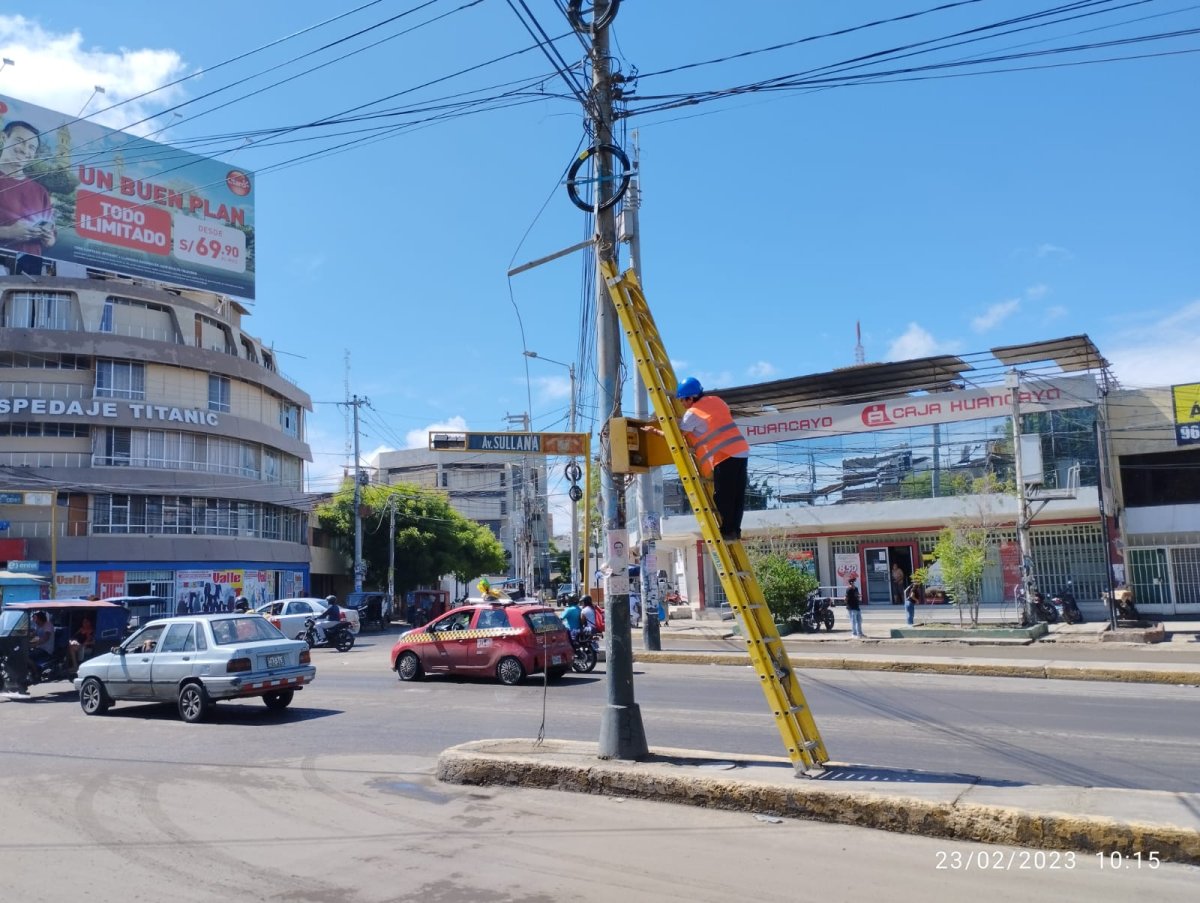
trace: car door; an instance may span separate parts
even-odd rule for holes
[[[139,699],[152,697],[152,667],[157,648],[165,628],[161,623],[144,628],[133,635],[121,647],[123,651],[117,664],[110,668],[108,686],[110,695],[119,698]]]
[[[197,655],[197,634],[199,627],[195,622],[180,622],[169,625],[152,659],[151,675],[152,695],[157,699],[172,700],[176,698],[179,684],[182,679],[196,673]]]
[[[295,599],[290,601],[286,604],[281,621],[281,630],[289,639],[295,639],[305,631],[305,621],[309,618],[317,618],[319,612],[314,611],[315,606],[309,600]]]
[[[466,671],[479,672],[492,670],[505,650],[505,643],[507,636],[515,632],[511,629],[506,609],[481,608],[477,613],[471,632],[472,638],[462,645],[462,654],[457,666]]]
[[[448,671],[461,670],[466,662],[467,656],[468,633],[474,613],[474,609],[466,609],[451,612],[430,624],[427,630],[432,639],[423,651],[424,666],[427,671]]]

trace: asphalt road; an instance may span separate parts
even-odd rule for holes
[[[0,702],[0,799],[3,803],[0,861],[6,899],[29,901],[291,900],[306,901],[547,901],[556,900],[705,901],[887,898],[902,903],[969,895],[979,900],[1126,900],[1143,893],[1160,900],[1191,900],[1199,872],[1184,866],[1102,868],[1096,857],[1020,857],[1023,851],[796,821],[762,821],[748,814],[553,792],[442,786],[431,778],[437,752],[466,739],[536,735],[545,701],[547,736],[594,740],[605,695],[602,674],[569,678],[545,695],[537,681],[518,688],[445,678],[403,685],[384,669],[386,642],[366,638],[351,654],[317,650],[318,678],[281,717],[254,701],[221,705],[205,725],[184,725],[170,707],[120,704],[104,717],[86,718],[64,684],[36,687],[29,702]],[[1133,773],[1186,790],[1196,787],[1179,762],[1198,737],[1187,725],[1198,692],[1159,687],[810,671],[803,678],[827,741],[837,758],[1046,782],[1032,772],[1048,759],[1075,774],[1121,775],[1136,758],[1144,761]],[[749,668],[657,665],[638,668],[637,690],[651,744],[777,753],[779,743]],[[1068,769],[1078,751],[1098,750],[1087,771]],[[1143,733],[1116,738],[1118,724]],[[1108,702],[1079,704],[1093,694]]]

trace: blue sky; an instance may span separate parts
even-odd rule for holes
[[[1200,380],[1194,336],[1200,328],[1195,97],[1200,53],[1177,53],[1147,59],[969,76],[756,93],[629,118],[641,149],[643,280],[676,369],[715,387],[810,373],[853,363],[855,321],[861,321],[867,361],[895,360],[1087,332],[1129,386]],[[533,44],[507,0],[436,0],[401,19],[263,76],[263,70],[423,4],[416,0],[389,0],[223,67],[218,63],[364,4],[366,0],[159,4],[152,15],[136,0],[9,2],[0,18],[0,93],[75,114],[101,84],[90,112],[197,71],[202,75],[96,117],[117,128],[242,79],[250,80],[154,120],[165,140],[213,139],[192,147],[256,170],[257,298],[247,327],[279,350],[281,367],[318,401],[308,425],[315,456],[311,489],[332,489],[345,453],[343,360],[351,350],[351,391],[368,397],[362,449],[422,444],[431,425],[502,430],[508,415],[531,409],[536,430],[566,428],[567,369],[522,357],[522,346],[559,361],[576,362],[583,315],[580,254],[508,280],[508,267],[586,238],[586,218],[569,203],[560,180],[584,135],[579,104],[559,96],[420,125],[343,153],[263,170],[345,140],[294,132],[304,143],[244,142],[240,136],[261,127],[298,125],[405,91],[384,105],[417,104],[541,75],[548,96],[566,91],[536,49],[427,87],[422,85]],[[979,0],[903,21],[668,74],[652,73],[942,5],[928,2],[809,3],[624,0],[614,25],[614,54],[642,97],[723,89],[794,73],[1062,5],[1024,0]],[[1019,53],[1200,27],[1200,8],[1183,0],[1124,1],[1078,9],[1099,14],[880,65],[875,69]],[[1181,37],[977,66],[974,71],[1200,49],[1200,36]],[[568,31],[555,1],[526,0],[552,37]],[[254,96],[247,93],[390,35],[384,43]],[[595,416],[594,372],[581,367],[584,423]],[[578,40],[557,42],[568,63],[580,60]]]

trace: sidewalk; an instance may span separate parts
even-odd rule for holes
[[[885,768],[832,762],[823,773],[810,778],[798,777],[786,758],[655,748],[645,761],[600,760],[595,743],[549,740],[542,742],[515,739],[475,741],[448,749],[439,758],[436,777],[448,783],[476,785],[501,784],[610,795],[752,812],[760,816],[801,818],[958,840],[1031,848],[1023,851],[987,851],[989,857],[1004,856],[1008,868],[1047,868],[1056,851],[1133,855],[1183,863],[1200,864],[1200,794],[1035,785],[982,779],[968,775]]]
[[[1080,625],[1052,625],[1049,636],[1039,641],[1003,640],[890,639],[890,628],[904,624],[903,613],[884,610],[864,618],[866,640],[855,640],[839,623],[832,632],[787,635],[783,642],[795,667],[805,669],[873,670],[1017,677],[1183,684],[1200,687],[1200,621],[1167,621],[1167,642],[1149,644],[1100,641],[1107,625],[1093,622]],[[749,665],[743,638],[735,632],[735,620],[674,621],[661,629],[661,651],[652,652],[634,648],[637,662]],[[935,620],[949,623],[953,609]]]

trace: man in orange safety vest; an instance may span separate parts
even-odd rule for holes
[[[728,541],[740,540],[747,485],[749,445],[735,423],[727,404],[715,395],[707,395],[697,378],[688,377],[679,384],[676,395],[688,407],[680,421],[680,426],[693,450],[702,476],[712,476],[714,483],[714,503],[719,515],[722,538]]]

